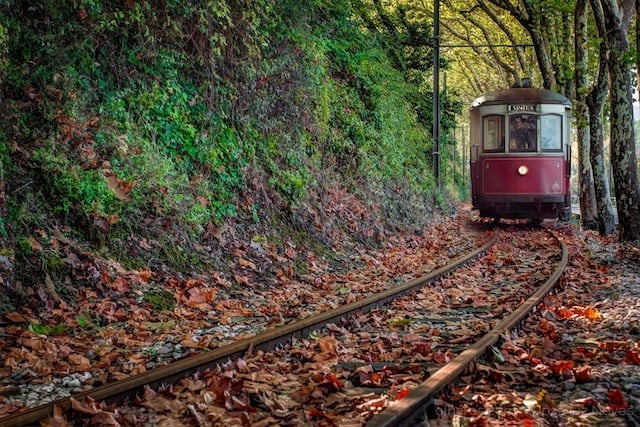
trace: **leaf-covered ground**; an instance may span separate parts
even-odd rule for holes
[[[288,244],[281,249],[261,238],[235,241],[233,281],[214,271],[206,277],[185,278],[154,270],[125,271],[115,264],[87,257],[82,253],[68,252],[68,260],[83,281],[74,303],[54,298],[43,290],[40,303],[4,316],[2,327],[0,416],[50,398],[141,372],[193,351],[216,347],[221,343],[364,296],[395,281],[414,278],[477,245],[484,237],[485,226],[470,212],[462,208],[457,218],[444,218],[420,235],[388,238],[380,248],[344,253],[348,260],[339,268],[300,245]],[[570,265],[557,292],[547,298],[536,314],[505,338],[496,361],[482,361],[449,393],[443,396],[437,408],[440,425],[502,425],[510,423],[534,425],[595,425],[637,422],[640,405],[640,369],[639,344],[640,250],[581,230],[576,224],[560,225],[551,223],[570,248]],[[162,394],[155,401],[165,413],[173,412],[171,400]],[[77,411],[105,415],[99,409],[81,406]],[[333,387],[334,379],[317,378],[324,387]],[[335,343],[323,340],[324,352],[330,354]],[[287,409],[287,402],[269,401],[277,408]],[[215,387],[209,397],[216,400]],[[153,391],[146,397],[154,401]]]
[[[437,409],[440,421],[431,425],[536,425],[561,426],[640,425],[640,298],[640,248],[619,244],[614,237],[604,238],[571,225],[558,228],[570,250],[570,264],[556,293],[547,297],[537,312],[528,318],[519,328],[503,338],[500,361],[478,363],[474,372],[462,378],[452,392],[442,398]]]
[[[395,282],[418,276],[466,252],[484,239],[484,227],[469,225],[467,217],[454,221],[442,221],[420,234],[388,236],[378,248],[338,245],[333,249],[343,257],[338,261],[322,257],[308,248],[282,237],[283,244],[277,245],[260,235],[237,234],[228,242],[230,272],[211,270],[208,274],[186,278],[160,269],[126,270],[112,260],[102,259],[78,250],[70,242],[60,241],[61,251],[67,255],[64,261],[72,266],[73,299],[60,297],[44,283],[37,287],[31,303],[3,316],[0,332],[4,338],[0,343],[0,377],[0,415],[13,412],[24,406],[33,406],[79,390],[137,374],[190,353],[217,347],[223,343],[366,296]],[[358,214],[352,203],[344,218]]]

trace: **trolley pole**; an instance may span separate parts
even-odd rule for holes
[[[440,181],[440,109],[439,90],[439,70],[440,66],[439,59],[439,40],[440,36],[439,23],[439,0],[434,0],[433,43],[434,58],[433,71],[433,133],[432,137],[433,141],[432,164],[433,168],[433,173],[436,183],[437,189],[440,189],[441,184]]]

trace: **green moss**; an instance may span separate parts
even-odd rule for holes
[[[29,330],[38,335],[54,336],[66,334],[68,330],[67,326],[63,324],[51,325],[45,325],[33,322],[29,324]]]
[[[151,289],[144,293],[143,298],[147,303],[151,304],[152,308],[157,311],[173,310],[176,304],[176,301],[172,293],[164,289],[158,288],[156,289]]]

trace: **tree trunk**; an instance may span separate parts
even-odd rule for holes
[[[607,44],[601,41],[598,60],[598,74],[591,90],[585,99],[588,108],[590,136],[589,140],[590,144],[588,153],[590,160],[593,177],[597,209],[598,232],[602,235],[607,235],[615,232],[615,221],[609,186],[609,177],[607,173],[606,160],[604,145],[603,119],[604,115],[604,107],[609,89],[609,76],[607,68]],[[578,23],[576,20],[576,44],[586,45],[587,36],[586,27],[586,21],[582,23],[580,27],[581,31],[577,31]],[[592,4],[593,16],[597,26],[604,26],[604,14],[602,8]],[[584,77],[586,85],[586,74]]]
[[[604,108],[609,88],[609,79],[607,67],[608,52],[606,43],[601,41],[599,52],[599,64],[598,75],[591,91],[586,99],[591,119],[590,128],[590,156],[596,197],[597,209],[598,229],[601,235],[607,235],[615,232],[615,220],[609,185],[604,144],[603,120]],[[596,4],[592,4],[594,19],[598,26],[604,26],[604,17],[603,10]]]
[[[640,240],[640,189],[638,185],[637,162],[635,147],[635,134],[633,126],[632,91],[630,75],[631,71],[627,58],[629,54],[628,31],[628,24],[634,4],[620,12],[616,0],[602,0],[605,22],[605,27],[599,29],[606,38],[609,50],[609,56],[608,65],[611,84],[610,96],[611,108],[611,157],[617,207],[619,227],[619,237],[621,241],[635,241]]]
[[[575,80],[577,88],[575,99],[574,113],[577,123],[576,127],[578,146],[578,175],[581,222],[585,229],[597,229],[597,208],[593,174],[590,159],[590,139],[589,126],[591,122],[591,117],[587,108],[586,94],[588,89],[587,66],[587,50],[585,49],[587,36],[587,10],[585,0],[577,0],[576,5],[574,26],[575,30]],[[603,122],[600,117],[600,124]]]

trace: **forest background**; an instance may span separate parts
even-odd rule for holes
[[[149,269],[187,275],[210,269],[228,271],[235,239],[268,241],[281,246],[293,241],[331,259],[344,255],[344,247],[378,247],[390,233],[420,232],[438,213],[449,212],[454,202],[466,198],[465,120],[470,101],[482,93],[511,86],[527,76],[538,86],[564,93],[576,103],[579,191],[585,226],[598,227],[603,234],[615,232],[606,164],[611,160],[623,241],[640,239],[635,132],[629,119],[635,50],[631,47],[634,4],[539,1],[531,2],[442,2],[441,68],[445,78],[440,93],[440,177],[432,173],[433,16],[435,3],[373,0],[203,0],[199,1],[145,0],[5,1],[0,3],[0,285],[0,312],[10,310],[42,291],[56,298],[73,298],[73,287],[69,277],[78,256],[108,259],[126,269]],[[603,146],[608,123],[611,127],[611,158]]]

